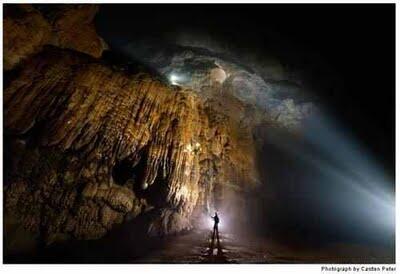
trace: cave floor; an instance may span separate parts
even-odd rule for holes
[[[187,234],[176,236],[166,241],[164,247],[156,250],[139,259],[135,259],[130,263],[240,263],[277,263],[281,264],[304,263],[393,263],[393,256],[385,250],[350,244],[335,244],[327,247],[321,248],[290,247],[279,244],[267,239],[253,238],[226,232],[220,232],[220,250],[215,246],[211,252],[210,247],[212,232],[207,230],[195,230]]]
[[[134,243],[127,237],[120,237],[118,241],[112,236],[96,241],[78,241],[77,245],[59,246],[26,256],[7,256],[4,261],[8,263],[131,263],[139,263],[150,264],[154,263],[167,264],[182,263],[186,264],[217,263],[221,264],[230,263],[265,263],[269,264],[328,263],[394,263],[394,248],[361,245],[346,243],[338,243],[317,247],[310,244],[296,244],[292,241],[281,242],[265,237],[255,237],[254,235],[238,234],[222,230],[219,234],[220,240],[220,245],[216,245],[210,250],[212,233],[211,229],[195,229],[184,234],[159,238],[154,237],[143,239],[141,243]],[[132,238],[136,239],[135,233],[131,233]]]
[[[267,256],[262,252],[258,252],[249,246],[243,245],[232,233],[220,232],[220,247],[215,242],[215,246],[211,249],[211,243],[212,231],[204,230],[196,230],[186,234],[177,236],[167,241],[164,247],[149,254],[145,258],[141,258],[132,262],[135,263],[253,263],[268,262]]]

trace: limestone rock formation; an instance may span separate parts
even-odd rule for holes
[[[248,120],[252,120],[252,127],[256,127],[266,121],[291,131],[297,131],[301,129],[305,122],[317,112],[317,107],[313,99],[307,95],[308,88],[303,84],[296,81],[289,75],[283,74],[283,65],[279,64],[278,60],[272,57],[265,59],[269,64],[263,64],[259,67],[261,60],[247,60],[245,56],[252,57],[251,53],[237,55],[227,49],[217,52],[208,50],[209,47],[202,48],[177,45],[167,45],[153,41],[145,41],[128,43],[122,48],[126,55],[142,62],[153,68],[172,83],[187,88],[195,90],[201,97],[216,100],[222,96],[227,97],[232,97],[242,104]],[[247,115],[256,111],[258,115]],[[240,60],[247,61],[242,64]]]
[[[17,65],[23,59],[32,54],[40,51],[42,47],[50,41],[51,37],[51,27],[41,14],[30,5],[4,5],[3,34],[4,32],[3,41],[3,48],[4,60],[3,65],[5,70],[11,69]]]
[[[147,226],[150,235],[170,234],[191,228],[191,218],[215,202],[215,188],[219,186],[251,184],[256,175],[254,169],[251,141],[244,142],[231,120],[208,105],[192,91],[166,85],[146,74],[132,74],[114,70],[97,59],[72,51],[48,46],[43,52],[26,61],[18,76],[4,91],[4,123],[12,149],[12,168],[6,179],[5,202],[6,218],[13,218],[34,234],[44,238],[47,243],[73,237],[79,239],[96,239],[102,237],[116,225],[146,214],[153,216]]]
[[[53,28],[53,37],[52,44],[64,48],[73,49],[85,53],[97,58],[101,57],[103,50],[107,48],[107,46],[101,37],[97,35],[97,34],[93,20],[99,8],[97,5],[62,5],[60,8],[48,15],[50,21]]]
[[[41,243],[49,244],[72,240],[100,239],[117,226],[129,223],[143,226],[145,233],[152,236],[178,233],[196,226],[202,215],[229,203],[225,195],[252,186],[258,181],[254,163],[255,155],[253,140],[249,127],[242,127],[243,104],[228,94],[220,101],[205,97],[188,88],[167,85],[155,76],[122,69],[102,55],[106,45],[96,32],[93,21],[98,8],[94,5],[53,5],[49,6],[27,5],[6,5],[4,11],[4,68],[11,73],[4,90],[4,123],[6,158],[4,185],[5,243],[7,252],[16,251]],[[217,70],[215,74],[215,85],[221,85],[227,76]]]
[[[46,16],[36,8],[31,5],[4,5],[4,35],[3,39],[4,43],[4,69],[9,70],[18,65],[21,61],[38,52],[47,44],[55,45],[59,47],[73,49],[90,55],[97,58],[101,57],[103,50],[107,47],[104,41],[97,35],[93,21],[94,17],[98,10],[98,7],[94,5],[55,5],[55,8],[46,13]]]

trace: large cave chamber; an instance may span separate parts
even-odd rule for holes
[[[393,200],[390,184],[374,185],[376,181],[391,181],[351,140],[351,134],[338,134],[340,123],[324,110],[324,97],[320,95],[338,84],[336,75],[319,56],[301,49],[271,30],[256,31],[260,18],[242,25],[234,25],[237,8],[223,17],[224,10],[203,7],[201,12],[173,5],[154,10],[150,6],[38,5],[6,5],[4,9],[4,201],[5,255],[8,260],[95,262],[127,262],[160,255],[159,261],[172,261],[159,252],[180,241],[190,241],[192,233],[207,233],[213,226],[212,216],[217,212],[220,218],[220,233],[230,235],[239,244],[246,243],[248,249],[261,250],[254,261],[262,263],[275,256],[280,261],[295,257],[305,261],[315,259],[316,250],[323,250],[320,260],[328,260],[338,254],[345,258],[355,250],[363,257],[363,245],[379,246],[376,256],[387,256],[385,246],[391,246],[393,220],[390,214]],[[146,21],[136,14],[148,14]],[[371,213],[380,217],[370,220]],[[190,23],[179,24],[182,19]]]

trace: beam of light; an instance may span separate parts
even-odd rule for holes
[[[317,197],[322,204],[328,205],[327,211],[322,214],[334,215],[341,220],[345,220],[349,223],[354,222],[364,231],[352,231],[352,233],[376,233],[384,237],[394,234],[395,226],[395,201],[393,185],[393,179],[389,178],[380,166],[356,140],[342,128],[326,115],[320,113],[314,116],[306,123],[299,140],[294,141],[281,134],[268,136],[268,142],[313,167],[320,175],[316,174],[312,179],[318,183],[321,197]]]

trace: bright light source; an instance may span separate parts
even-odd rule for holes
[[[175,74],[171,74],[169,77],[169,79],[171,83],[171,84],[175,85],[179,85],[178,81],[180,80],[180,77]]]
[[[209,221],[208,223],[210,227],[211,229],[214,225],[214,221],[210,216]]]
[[[208,230],[209,229],[213,229],[214,225],[214,218],[213,220],[214,214],[204,214],[201,219],[201,227]],[[219,222],[218,225],[219,230],[223,229],[225,228],[227,223],[226,218],[227,217],[223,214],[220,215],[218,211]]]

